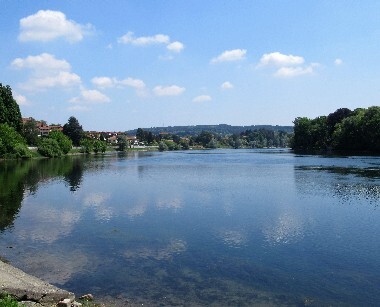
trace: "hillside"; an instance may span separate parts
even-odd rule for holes
[[[173,126],[163,127],[141,128],[145,131],[151,132],[155,135],[164,132],[181,136],[192,136],[199,135],[202,131],[206,131],[221,135],[225,135],[238,134],[247,130],[255,130],[264,129],[274,131],[282,131],[290,133],[294,132],[293,131],[293,126],[283,126],[261,125],[239,126],[233,126],[225,124],[221,124],[217,125],[206,125],[184,126]],[[126,131],[127,135],[136,135],[137,128],[132,130]]]

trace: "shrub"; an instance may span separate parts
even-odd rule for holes
[[[82,139],[80,143],[81,147],[81,152],[86,153],[91,153],[93,149],[93,145],[94,145],[92,141],[89,139]]]
[[[45,138],[41,139],[38,145],[38,152],[42,155],[48,157],[60,157],[64,154],[63,153],[58,143],[55,139],[48,138]]]
[[[8,294],[2,294],[0,297],[0,307],[18,307],[18,303],[16,299],[15,299],[11,296]]]
[[[27,158],[32,156],[31,152],[27,147],[25,141],[21,135],[13,128],[5,124],[0,124],[0,157],[13,158]]]
[[[67,154],[72,148],[72,142],[69,137],[68,137],[61,132],[59,131],[53,131],[49,133],[49,138],[56,140],[63,153],[63,154]]]

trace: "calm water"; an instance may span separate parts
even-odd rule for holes
[[[0,162],[0,257],[25,271],[78,294],[91,293],[103,301],[111,301],[120,307],[129,304],[160,305],[213,305],[217,306],[270,305],[333,305],[374,306],[380,303],[380,157],[332,157],[296,155],[285,150],[217,150],[158,153],[137,153],[91,157],[74,157],[58,160]]]

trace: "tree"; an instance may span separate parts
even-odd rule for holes
[[[92,141],[89,139],[82,139],[80,143],[81,147],[81,151],[85,153],[91,153],[93,150],[94,145]]]
[[[72,141],[74,146],[79,146],[82,139],[84,135],[83,129],[79,122],[75,117],[71,116],[68,120],[68,124],[67,122],[63,127],[63,133],[69,137]]]
[[[32,119],[23,124],[21,134],[25,139],[28,145],[32,146],[36,146],[38,144],[39,136],[39,130],[37,126],[37,122],[32,118]]]
[[[105,152],[107,147],[106,142],[98,140],[93,140],[93,151],[96,153],[100,152],[104,153]]]
[[[63,153],[58,143],[55,139],[49,138],[42,138],[39,143],[38,146],[38,152],[42,155],[46,157],[54,158],[55,157],[60,157],[64,154]]]
[[[129,142],[126,136],[122,135],[119,135],[117,139],[118,149],[118,151],[125,151],[129,146]]]
[[[142,128],[138,128],[136,134],[136,138],[141,142],[143,142],[145,139],[145,134],[143,129]]]
[[[21,112],[20,111],[19,106],[15,100],[12,95],[12,91],[9,85],[3,86],[0,82],[0,124],[6,124],[11,127],[15,129],[17,132],[21,132],[22,124]]]
[[[67,154],[72,148],[72,142],[69,137],[68,137],[60,131],[53,131],[51,132],[50,132],[48,137],[52,139],[56,140],[63,153],[63,154]]]
[[[21,135],[12,127],[11,127],[6,124],[0,124],[0,157],[19,158],[30,158],[32,155],[30,151],[27,147],[25,141]]]

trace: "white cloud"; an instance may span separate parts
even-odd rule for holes
[[[82,89],[81,92],[80,96],[72,98],[69,102],[76,103],[87,103],[91,104],[96,103],[107,103],[111,101],[110,98],[105,95],[97,90],[90,90]]]
[[[146,87],[145,83],[141,80],[140,79],[136,79],[128,77],[128,78],[123,80],[117,81],[115,82],[118,84],[124,85],[135,88],[136,89],[144,89]]]
[[[15,93],[14,91],[13,96],[16,101],[18,105],[27,106],[31,105],[30,104],[30,103],[26,97],[16,92]]]
[[[274,65],[275,66],[289,66],[300,65],[304,63],[304,58],[300,56],[288,55],[282,54],[279,52],[274,52],[272,53],[264,54],[261,58],[258,66]]]
[[[274,76],[284,78],[290,78],[299,76],[303,75],[312,74],[314,73],[314,68],[318,66],[318,64],[312,64],[306,67],[282,67],[279,69],[278,69],[274,75]]]
[[[77,74],[63,71],[54,75],[37,78],[32,78],[28,80],[28,82],[20,85],[22,89],[28,90],[32,90],[45,89],[55,87],[68,87],[78,85],[81,83],[81,78]]]
[[[94,85],[101,88],[106,88],[115,86],[114,85],[114,80],[108,77],[93,77],[91,81]]]
[[[17,58],[11,62],[11,66],[16,69],[30,69],[39,74],[47,74],[53,71],[57,71],[61,70],[64,71],[68,71],[71,69],[71,65],[65,60],[60,60],[55,58],[55,56],[47,53],[43,53],[36,56],[29,56],[25,58]]]
[[[227,81],[221,84],[221,89],[225,90],[232,89],[234,88],[233,84],[231,82]]]
[[[74,42],[81,41],[85,35],[91,32],[93,28],[90,24],[85,25],[81,25],[72,20],[68,20],[65,15],[65,14],[59,11],[45,10],[41,10],[34,14],[20,20],[20,29],[19,40],[23,42],[32,41],[40,41],[44,42],[51,41],[58,38],[63,38],[70,42]]]
[[[167,45],[167,49],[170,51],[177,53],[179,53],[184,49],[184,45],[180,42],[177,41],[173,42]]]
[[[118,88],[122,88],[126,86],[131,87],[135,89],[138,96],[143,97],[148,95],[145,84],[142,80],[129,77],[125,79],[121,80],[116,79],[118,78],[102,77],[94,77],[91,81],[93,84],[99,88],[108,88],[117,86]]]
[[[247,51],[246,49],[236,49],[232,50],[229,50],[225,51],[217,57],[213,58],[211,61],[211,63],[225,62],[228,61],[237,61],[245,59],[245,58]]]
[[[17,58],[11,62],[11,67],[17,69],[29,69],[31,72],[31,77],[24,83],[19,86],[22,88],[31,91],[36,91],[54,87],[68,87],[81,84],[81,79],[77,74],[70,72],[72,66],[65,60],[56,59],[55,56],[47,53],[43,53],[36,56],[29,56],[25,58]]]
[[[212,97],[208,95],[201,95],[196,97],[191,101],[196,102],[204,102],[211,101],[212,99]]]
[[[162,34],[157,34],[153,36],[134,37],[134,33],[132,32],[128,32],[128,33],[118,39],[119,44],[120,43],[127,44],[131,44],[139,46],[143,46],[155,44],[169,44],[170,40],[169,36]]]
[[[176,85],[172,85],[170,86],[165,86],[167,87],[161,86],[157,86],[153,89],[153,93],[157,96],[177,96],[182,94],[185,90],[185,88],[184,87],[180,87]]]
[[[129,32],[118,39],[118,42],[124,44],[131,44],[137,46],[141,46],[156,45],[160,44],[165,45],[168,50],[175,53],[180,53],[184,48],[184,44],[178,41],[171,42],[169,36],[164,34],[158,34],[151,36],[147,36],[135,37],[133,32]],[[171,60],[173,56],[169,56],[162,58],[166,60],[170,59]]]
[[[339,58],[338,58],[336,59],[335,59],[334,63],[337,67],[338,66],[343,64],[343,60]]]

